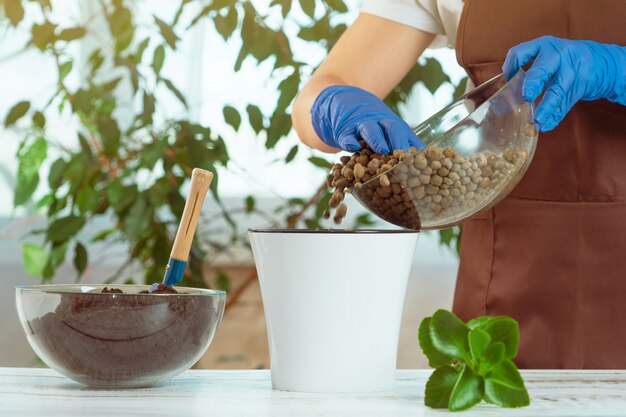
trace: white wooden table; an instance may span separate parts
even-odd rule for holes
[[[453,415],[445,411],[429,409],[423,405],[424,385],[431,371],[421,370],[398,371],[394,392],[375,394],[335,395],[272,391],[269,371],[188,371],[173,380],[152,388],[132,390],[97,390],[88,388],[73,382],[48,369],[0,368],[0,417],[89,416],[174,416],[178,417],[205,416],[217,417],[240,416],[292,416],[297,417],[320,416],[383,416],[387,417],[406,416],[416,417]],[[524,371],[523,375],[531,396],[531,406],[520,409],[502,409],[483,404],[457,415],[465,417],[480,416],[545,416],[626,416],[626,371]]]

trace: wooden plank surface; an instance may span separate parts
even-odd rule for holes
[[[453,415],[443,411],[429,409],[423,405],[424,385],[431,371],[425,370],[398,370],[395,390],[387,393],[339,395],[284,392],[271,390],[270,371],[222,371],[190,370],[173,380],[151,388],[132,390],[94,390],[73,382],[48,369],[22,368],[0,368],[0,416],[38,417],[43,416],[218,416],[222,417],[235,416],[353,416],[357,417],[378,416],[392,417],[401,416],[432,416]],[[522,371],[531,396],[531,406],[520,409],[502,409],[489,405],[482,404],[469,411],[458,414],[464,417],[485,416],[503,417],[510,416],[574,417],[579,416],[626,416],[626,371]]]

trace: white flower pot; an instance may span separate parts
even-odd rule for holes
[[[342,230],[250,230],[249,234],[259,278],[268,332],[273,388],[280,390],[315,392],[367,392],[391,390],[393,386],[398,341],[404,297],[413,256],[419,232],[399,230],[346,231]]]

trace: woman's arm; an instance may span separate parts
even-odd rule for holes
[[[324,61],[298,95],[294,103],[292,117],[294,127],[303,143],[326,152],[335,152],[339,150],[323,142],[316,133],[312,124],[311,109],[315,100],[324,89],[333,85],[345,85],[354,86],[370,92],[382,99],[400,82],[436,35],[369,14],[361,13],[351,27],[347,29]]]

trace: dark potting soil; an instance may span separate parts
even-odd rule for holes
[[[124,292],[120,289],[116,288],[110,288],[106,287],[100,292],[105,293],[122,293]]]
[[[146,386],[163,375],[184,367],[192,366],[211,336],[209,323],[217,318],[213,316],[213,300],[209,297],[180,296],[162,297],[140,294],[125,294],[117,288],[105,289],[100,293],[59,293],[60,302],[54,311],[30,322],[30,326],[42,350],[42,355],[53,360],[57,368],[63,369],[75,379],[88,384],[102,386],[124,386],[126,381],[144,381]],[[158,288],[157,293],[173,292],[177,290],[170,288]]]
[[[156,294],[181,294],[173,287],[165,284],[159,283],[157,288],[152,292],[145,290],[138,293],[143,294],[149,294],[147,293]],[[101,291],[101,293],[123,293],[122,289],[104,287]]]
[[[153,291],[152,290],[152,294],[177,294],[179,293],[174,287],[159,283],[157,288]],[[148,293],[150,292],[146,290],[141,292],[142,293]]]

